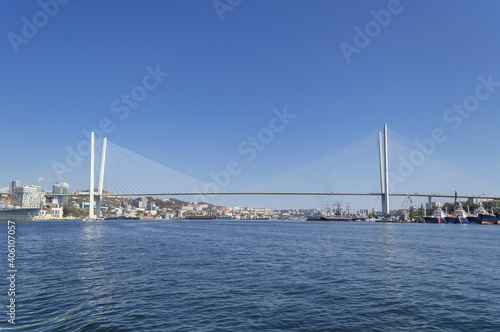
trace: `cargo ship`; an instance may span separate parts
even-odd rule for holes
[[[17,206],[8,205],[4,202],[0,202],[0,220],[3,221],[8,220],[13,221],[17,221],[34,220],[34,217],[38,215],[42,208],[21,208]]]

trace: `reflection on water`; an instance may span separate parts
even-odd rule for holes
[[[105,226],[102,221],[83,222],[81,229],[75,254],[75,259],[79,264],[77,270],[77,282],[83,286],[84,297],[88,311],[93,312],[93,320],[98,315],[110,313],[113,310],[106,310],[105,304],[111,303],[110,294],[112,294],[110,287],[110,280],[107,275],[109,271],[106,265],[105,258],[108,252],[103,249],[106,240],[103,236]]]
[[[387,300],[399,300],[403,294],[402,292],[400,283],[401,277],[398,265],[395,259],[395,255],[394,234],[393,230],[394,224],[390,223],[384,223],[382,226],[381,238],[383,249],[383,274],[385,295]]]

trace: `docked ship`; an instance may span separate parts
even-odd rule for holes
[[[498,219],[497,215],[493,214],[486,213],[480,215],[481,219],[481,224],[497,224],[498,220]]]
[[[327,203],[326,212],[325,216],[321,214],[319,215],[315,215],[306,217],[306,221],[355,221],[355,219],[348,214],[346,215],[343,214],[341,206],[341,202],[339,202],[336,211],[331,216],[331,210]]]
[[[433,213],[432,217],[424,217],[425,222],[428,223],[447,223],[446,216],[446,215],[439,206]]]
[[[488,214],[485,214],[481,215],[481,224],[497,224],[498,220],[497,216],[495,215]]]
[[[0,200],[0,220],[20,221],[25,220],[33,220],[43,208],[43,204],[45,199],[45,195],[44,191],[41,187],[30,185],[31,186],[15,187],[11,188],[11,196],[10,205]]]
[[[478,208],[474,210],[473,215],[468,217],[468,219],[471,224],[482,224],[483,222],[483,217],[481,216],[488,215],[488,213],[485,209],[482,203],[483,202],[480,202]],[[488,219],[490,218],[486,218],[484,219]]]
[[[452,217],[446,217],[447,222],[450,223],[455,223],[468,224],[470,223],[467,217],[467,214],[462,205],[461,202],[458,202],[459,206],[459,208],[455,210]]]
[[[22,208],[18,206],[8,205],[4,202],[0,202],[0,220],[3,221],[7,220],[14,221],[33,220],[38,214],[41,210],[41,208]]]
[[[111,216],[103,219],[104,220],[125,220],[140,220],[140,218],[139,217],[127,216]]]
[[[324,216],[318,215],[320,216],[308,216],[306,219],[306,221],[354,221],[354,218],[350,217],[334,216]]]
[[[359,214],[354,215],[352,218],[353,221],[365,221],[367,220],[366,216],[358,213]]]
[[[216,216],[212,215],[193,215],[189,216],[185,216],[181,218],[184,220],[212,220],[216,219]]]

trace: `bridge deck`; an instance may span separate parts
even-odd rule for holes
[[[103,197],[112,196],[197,196],[238,195],[286,195],[309,196],[381,196],[383,193],[364,193],[342,192],[161,192],[159,193],[132,193],[102,194]],[[456,194],[436,194],[414,193],[389,193],[389,196],[402,196],[421,197],[454,198]],[[491,199],[500,200],[500,196],[476,195],[456,195],[457,198],[468,198]],[[46,196],[89,196],[89,193],[71,194],[51,194],[47,193]]]

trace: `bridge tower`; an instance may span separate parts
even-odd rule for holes
[[[102,200],[103,186],[104,174],[105,162],[106,154],[107,138],[103,138],[103,144],[102,149],[101,162],[99,178],[98,192],[97,201],[97,205],[96,214],[97,218],[101,218],[101,208]]]
[[[90,160],[90,172],[89,195],[89,220],[94,220],[101,217],[101,209],[102,197],[104,174],[106,152],[107,138],[103,138],[102,154],[101,159],[101,165],[100,169],[98,191],[97,195],[95,195],[94,188],[95,179],[94,178],[94,169],[95,165],[94,154],[95,151],[94,146],[94,132],[91,133]],[[94,208],[97,202],[96,212],[94,212],[95,208]]]
[[[378,134],[379,138],[379,152],[380,168],[381,190],[382,213],[390,213],[389,200],[389,184],[388,161],[388,128],[386,123],[384,126],[384,136],[382,140],[382,133],[380,130]]]
[[[94,132],[91,132],[90,153],[90,172],[89,193],[89,215],[88,219],[91,220],[95,220],[96,218],[94,212],[94,158]]]

